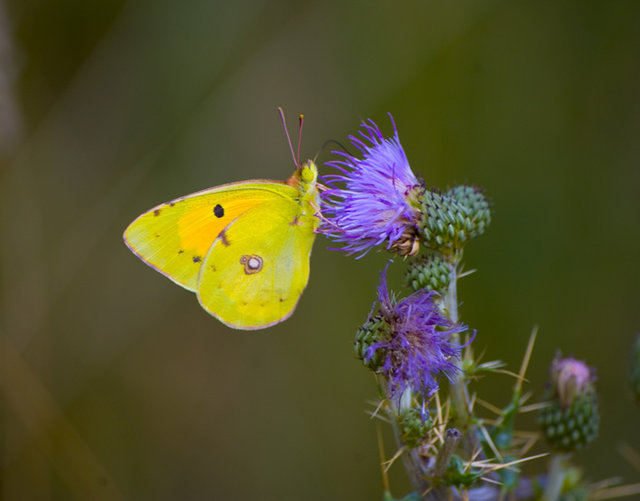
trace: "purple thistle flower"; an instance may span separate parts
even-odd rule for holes
[[[388,381],[391,396],[400,397],[407,387],[415,392],[429,397],[438,389],[438,380],[441,373],[451,380],[458,367],[451,361],[459,358],[463,347],[453,342],[452,335],[466,330],[466,327],[453,324],[449,319],[440,312],[433,299],[438,295],[432,291],[420,290],[397,302],[390,295],[386,285],[386,268],[381,274],[381,280],[378,290],[378,301],[380,313],[390,327],[386,338],[369,346],[365,353],[365,359],[371,359],[378,350],[382,350],[382,362],[379,371],[385,375]]]
[[[337,174],[322,176],[329,189],[322,193],[322,212],[326,220],[321,227],[321,231],[344,246],[340,249],[350,253],[366,254],[372,247],[387,242],[387,249],[396,249],[403,255],[414,255],[419,251],[416,226],[419,210],[411,204],[411,194],[420,184],[411,169],[404,151],[400,144],[396,127],[391,115],[389,114],[394,130],[393,138],[385,139],[377,125],[371,119],[362,123],[359,136],[349,136],[351,143],[364,155],[361,159],[344,152],[333,151],[342,158],[326,163],[338,170]]]

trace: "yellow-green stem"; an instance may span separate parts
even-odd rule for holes
[[[565,454],[555,453],[551,456],[549,471],[545,488],[542,499],[544,501],[557,501],[560,497],[566,473],[565,474],[564,464],[566,456]]]
[[[453,406],[457,417],[455,425],[465,432],[468,428],[469,418],[468,401],[465,388],[464,373],[462,370],[462,359],[455,362],[458,369],[455,374],[453,380],[450,384],[450,393]],[[445,302],[451,322],[457,324],[459,319],[458,314],[457,289],[457,269],[458,259],[451,264],[450,281],[449,286],[445,298]],[[460,344],[460,337],[458,333],[454,333],[453,338],[454,342]]]

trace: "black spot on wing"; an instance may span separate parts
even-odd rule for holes
[[[178,252],[178,254],[180,254],[184,253],[184,249],[180,249]]]
[[[199,256],[193,256],[193,258],[192,258],[194,263],[197,263],[201,261],[203,259]]]
[[[161,211],[161,209],[155,209],[153,212],[154,216],[156,216],[160,215]]]
[[[214,215],[218,218],[222,218],[224,215],[224,208],[219,204],[218,204],[214,207],[213,211]]]

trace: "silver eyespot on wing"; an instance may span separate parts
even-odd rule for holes
[[[243,255],[240,259],[240,264],[243,265],[245,274],[249,275],[257,273],[261,271],[263,266],[263,261],[261,257],[257,255]]]

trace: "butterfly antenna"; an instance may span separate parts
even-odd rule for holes
[[[345,152],[348,156],[353,156],[349,150],[341,143],[336,140],[332,139],[328,139],[330,140],[325,141],[319,150],[316,154],[313,160],[315,162],[320,153],[330,144],[334,144],[336,145]]]
[[[288,131],[285,118],[284,113],[281,107],[278,107],[278,112],[280,116],[283,126],[290,150],[296,169],[299,165],[299,163],[296,159],[295,154],[293,149],[290,137]]]
[[[297,166],[300,166],[300,155],[301,141],[302,131],[304,119],[304,115],[300,113],[299,118],[299,132],[298,136],[297,155]]]

